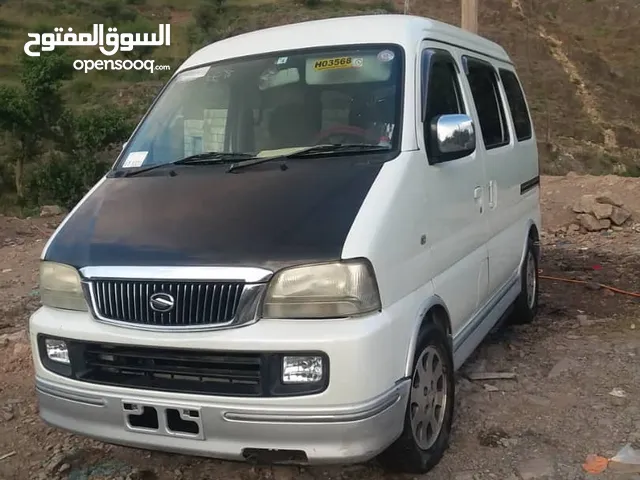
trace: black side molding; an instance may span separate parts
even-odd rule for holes
[[[520,194],[522,195],[534,188],[540,184],[540,176],[537,176],[525,182],[520,185]]]

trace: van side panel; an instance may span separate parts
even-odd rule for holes
[[[478,146],[485,158],[488,187],[491,199],[487,211],[491,235],[488,242],[489,264],[489,290],[494,293],[505,286],[519,270],[522,256],[522,245],[527,236],[530,221],[536,217],[538,210],[539,193],[538,185],[539,179],[538,156],[535,135],[532,131],[531,137],[523,140],[517,140],[513,121],[505,91],[498,73],[500,69],[515,71],[511,64],[470,51],[458,48],[459,59],[465,56],[487,62],[495,69],[498,80],[498,86],[509,134],[509,144],[496,148],[486,149],[480,134],[478,140]],[[464,88],[471,97],[469,83],[465,75]],[[474,104],[475,120],[478,124],[478,115]]]

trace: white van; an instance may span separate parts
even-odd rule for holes
[[[226,459],[315,464],[361,462],[377,456],[388,466],[411,472],[427,472],[441,459],[449,440],[454,404],[454,373],[500,320],[532,321],[536,313],[538,297],[539,175],[536,139],[521,86],[507,52],[490,41],[445,24],[413,16],[377,15],[312,21],[253,32],[218,42],[197,51],[178,69],[135,130],[112,168],[64,220],[43,250],[40,282],[43,306],[29,319],[41,416],[48,424],[112,443]]]

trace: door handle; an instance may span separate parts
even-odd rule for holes
[[[477,186],[474,190],[474,200],[477,205],[478,203],[480,213],[482,214],[483,212],[483,198],[482,200],[483,194],[483,188],[479,186]]]
[[[489,183],[489,207],[492,209],[496,207],[496,189],[496,182],[492,179]]]

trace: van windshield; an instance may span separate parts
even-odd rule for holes
[[[132,168],[169,163],[194,155],[209,152],[238,153],[261,157],[283,154],[310,146],[332,144],[361,144],[382,146],[392,150],[398,148],[403,74],[403,52],[398,45],[357,45],[349,48],[337,47],[304,51],[278,52],[267,55],[232,59],[183,71],[172,79],[126,146],[116,168]]]

